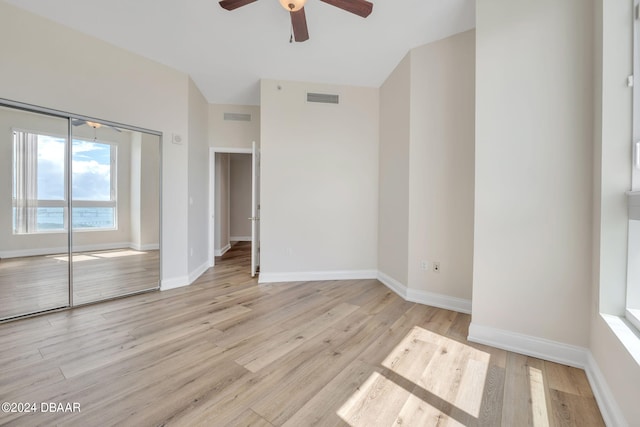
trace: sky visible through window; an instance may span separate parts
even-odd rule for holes
[[[71,172],[73,201],[110,201],[112,197],[111,184],[111,160],[112,150],[110,145],[94,141],[73,140]],[[37,163],[37,187],[38,199],[42,201],[65,201],[65,161],[66,139],[38,134]],[[115,228],[115,209],[111,207],[73,207],[73,228]],[[55,207],[39,207],[37,215],[38,231],[64,229],[64,209]]]
[[[72,149],[72,182],[73,200],[80,200],[106,201],[111,200],[111,148],[109,144],[79,140],[73,140]],[[61,138],[57,138],[44,135],[38,135],[38,200],[64,200],[64,174],[65,140]]]

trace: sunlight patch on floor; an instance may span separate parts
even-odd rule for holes
[[[336,413],[351,426],[390,425],[432,425],[445,422],[449,425],[462,425],[479,417],[486,378],[491,355],[467,345],[432,332],[420,327],[415,326],[383,361],[381,364]]]
[[[528,365],[528,372],[531,396],[531,406],[533,418],[533,423],[534,427],[549,427],[549,421],[545,395],[545,391],[543,374],[541,370]]]
[[[103,258],[117,258],[129,256],[142,255],[146,254],[147,252],[132,250],[115,250],[115,251],[87,253],[77,254],[72,255],[73,262],[79,262],[84,261],[95,260]],[[68,255],[57,255],[51,257],[54,259],[60,261],[68,262]]]
[[[113,258],[120,257],[129,256],[142,255],[147,253],[142,251],[128,250],[117,250],[119,251],[108,252],[104,252],[94,253],[93,255],[100,258]]]
[[[74,262],[79,262],[93,260],[98,259],[94,257],[89,255],[73,255],[73,258],[72,258]],[[68,262],[69,257],[66,255],[62,256],[60,256],[52,257],[56,260],[61,261]]]

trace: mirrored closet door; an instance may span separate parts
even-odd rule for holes
[[[0,319],[9,318],[29,313],[67,307],[69,303],[69,249],[67,197],[67,178],[64,170],[68,149],[68,119],[0,106],[0,170],[2,174],[0,190]]]
[[[69,116],[49,110],[43,110],[0,103],[0,170],[2,174],[0,191],[0,321],[41,312],[80,305],[146,291],[158,289],[160,277],[160,134],[121,125]]]
[[[73,303],[78,305],[157,288],[159,281],[159,175],[160,161],[158,136],[108,125],[104,123],[72,119],[71,179],[73,232],[72,236],[73,284]]]

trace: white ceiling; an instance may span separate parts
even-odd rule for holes
[[[310,39],[302,43],[289,43],[290,17],[277,0],[261,0],[232,11],[223,10],[215,0],[4,0],[12,4],[189,74],[210,103],[259,104],[259,79],[265,78],[363,86],[379,87],[404,55],[412,48],[475,27],[475,0],[375,0],[372,15],[364,19],[317,0],[308,0],[305,7]]]

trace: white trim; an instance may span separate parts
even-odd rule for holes
[[[134,243],[130,243],[129,246],[132,249],[140,251],[158,250],[159,248],[159,244],[155,243],[147,244],[142,244],[142,245]]]
[[[220,249],[215,249],[215,256],[221,256],[225,254],[231,247],[230,243]]]
[[[214,149],[210,147],[209,152],[209,187],[208,191],[209,197],[209,208],[208,212],[209,216],[208,227],[208,246],[207,250],[210,267],[215,266],[215,153]]]
[[[238,242],[242,241],[242,242],[246,241],[250,241],[252,240],[251,236],[232,236],[228,239],[233,242]]]
[[[153,244],[143,245],[140,249],[134,243],[128,242],[117,242],[115,243],[111,243],[84,245],[78,245],[73,247],[73,252],[85,252],[109,250],[122,249],[131,249],[143,251],[148,250],[157,250],[160,246],[157,244]],[[61,247],[36,248],[2,251],[0,251],[0,258],[6,259],[9,258],[50,255],[67,254],[69,249],[66,245]]]
[[[215,153],[221,153],[242,154],[252,154],[252,149],[251,147],[247,148],[225,147],[210,147],[210,151],[211,150]]]
[[[414,302],[422,304],[441,308],[467,314],[471,314],[471,308],[472,304],[470,300],[427,291],[408,288],[406,301]]]
[[[546,339],[476,324],[472,322],[469,328],[469,335],[467,339],[470,341],[542,359],[575,367],[585,369],[587,365],[588,354],[589,350],[583,347],[576,346]]]
[[[585,371],[590,385],[606,425],[610,427],[628,427],[628,424],[610,389],[595,359],[590,351],[587,353],[587,365]]]
[[[167,279],[161,279],[160,290],[163,291],[174,289],[190,285],[188,276],[183,276]]]
[[[407,301],[413,302],[445,309],[459,312],[467,314],[471,314],[471,300],[435,293],[423,290],[409,288],[400,282],[385,274],[379,271],[377,277],[379,281]]]
[[[407,292],[408,288],[400,282],[382,272],[378,271],[377,276],[377,280],[378,280],[387,287],[393,291],[405,300],[407,300]]]
[[[258,282],[261,283],[288,282],[294,282],[334,280],[347,280],[370,279],[375,279],[377,274],[376,270],[344,270],[340,271],[322,271],[300,272],[260,273]]]
[[[202,264],[196,268],[196,269],[189,273],[188,280],[189,284],[191,284],[197,280],[203,273],[209,269],[210,265],[209,261],[207,260]]]

